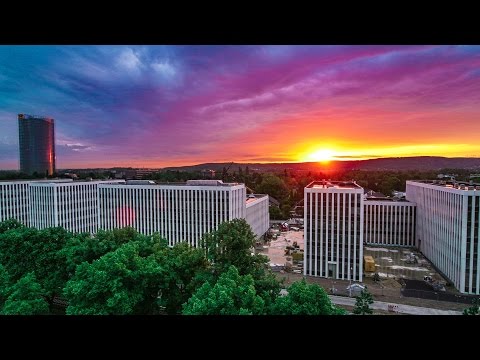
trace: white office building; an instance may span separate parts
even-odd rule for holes
[[[304,238],[305,242],[304,251],[304,275],[310,275],[330,278],[362,281],[363,273],[363,243],[364,209],[363,188],[353,182],[327,181],[314,181],[304,188]]]
[[[443,181],[406,181],[406,198],[417,204],[415,242],[418,248],[455,286],[461,293],[480,294],[480,262],[479,249],[480,229],[479,225],[480,217],[479,209],[480,201],[480,187],[466,184],[450,183]]]
[[[367,198],[364,202],[364,242],[371,245],[394,246],[400,246],[411,247],[415,246],[414,236],[415,232],[415,211],[416,207],[414,203],[407,201],[392,201],[387,199],[377,200],[370,200]]]
[[[50,182],[71,182],[71,179],[52,179],[50,180],[31,180],[9,181],[0,181],[0,222],[13,218],[25,225],[29,227],[30,221],[30,184]]]
[[[184,241],[194,246],[198,245],[204,233],[214,230],[220,223],[238,218],[246,218],[246,190],[244,184],[234,183],[224,183],[220,180],[190,180],[185,183],[179,184],[158,185],[140,181],[135,182],[129,181],[125,184],[99,184],[99,224],[101,229],[109,230],[126,226],[131,226],[141,233],[147,235],[157,232],[168,241],[169,246]]]
[[[9,181],[7,182],[0,182],[0,221],[4,221],[11,218],[15,219],[27,226],[29,225],[29,181]]]
[[[97,190],[99,184],[110,183],[123,183],[125,180],[108,180],[106,181],[44,182],[33,182],[29,184],[30,210],[30,226],[40,229],[59,226],[76,233],[86,232],[93,233],[97,231],[98,225],[97,221],[98,217],[98,199]]]
[[[246,203],[246,219],[247,223],[251,226],[253,232],[258,238],[264,235],[268,231],[269,227],[269,199],[268,195],[251,194],[247,196]]]

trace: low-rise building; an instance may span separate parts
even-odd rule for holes
[[[364,201],[364,243],[374,245],[383,245],[411,247],[415,245],[414,237],[415,231],[415,211],[416,207],[414,203],[406,201],[393,201],[393,199],[378,199],[370,198]]]
[[[255,235],[259,238],[267,232],[269,228],[269,196],[262,194],[249,194],[246,199],[246,220],[250,225]]]

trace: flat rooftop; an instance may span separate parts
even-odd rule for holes
[[[311,188],[324,189],[328,188],[341,189],[361,189],[363,188],[356,183],[357,182],[351,181],[336,181],[323,180],[319,181],[314,181],[307,185],[306,188]]]
[[[383,197],[385,198],[375,197],[368,197],[364,199],[365,204],[366,203],[381,202],[401,203],[404,203],[415,204],[405,199],[391,198]]]
[[[429,185],[433,185],[445,188],[446,188],[469,191],[467,190],[480,190],[480,183],[476,183],[467,181],[454,181],[448,180],[450,181],[442,180],[406,180],[409,182],[413,182],[425,184]]]
[[[53,120],[53,118],[49,117],[42,116],[36,115],[22,114],[18,114],[18,119],[31,119],[44,120],[50,122],[54,121]]]
[[[124,180],[122,179],[118,180],[111,179],[107,180],[86,180],[64,181],[40,181],[32,182],[31,186],[32,185],[64,185],[85,184],[96,184],[100,183],[105,184],[122,184]]]
[[[73,179],[69,178],[64,178],[66,179],[60,178],[62,179],[20,179],[4,180],[0,180],[0,183],[7,183],[24,182],[43,183],[49,183],[68,182],[73,182]]]
[[[224,187],[230,187],[239,185],[243,185],[243,183],[225,183],[221,180],[188,180],[185,182],[157,182],[150,180],[128,180],[124,183],[116,183],[113,185],[125,185],[158,186],[201,186]]]
[[[247,195],[246,201],[246,205],[247,204],[254,202],[259,199],[268,196],[265,194],[251,194],[249,195]],[[252,195],[255,197],[251,197]],[[249,197],[247,196],[251,196]]]

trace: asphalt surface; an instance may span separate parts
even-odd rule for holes
[[[370,305],[370,308],[377,310],[389,311],[389,305],[395,305],[394,311],[400,313],[414,315],[461,315],[462,313],[458,311],[450,310],[441,310],[437,309],[414,306],[407,305],[394,303],[390,303],[378,301],[374,301],[374,303]],[[332,295],[329,295],[331,300],[334,304],[354,307],[356,300],[355,298],[344,297]]]

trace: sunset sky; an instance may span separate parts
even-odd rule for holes
[[[195,164],[205,162],[288,162],[426,155],[477,157],[480,153],[480,46],[0,46],[0,169],[18,169],[18,112],[55,118],[57,168],[106,167],[120,166],[157,167]]]

